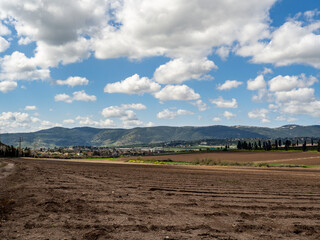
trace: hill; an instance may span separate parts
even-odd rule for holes
[[[289,125],[276,128],[241,126],[228,126],[214,125],[216,126],[198,127],[169,127],[165,126],[153,127],[145,127],[129,129],[101,129],[86,127],[80,127],[71,129],[67,128],[57,127],[30,133],[10,133],[1,135],[2,141],[8,145],[17,146],[19,137],[23,138],[22,147],[51,147],[84,145],[93,146],[118,146],[138,144],[146,144],[164,142],[179,140],[221,139],[234,138],[275,138],[298,137],[320,137],[320,125],[309,126]]]

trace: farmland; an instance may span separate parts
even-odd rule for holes
[[[9,176],[0,180],[0,239],[320,239],[320,169],[298,168],[214,166],[196,166],[192,165],[180,166],[148,164],[128,163],[128,159],[112,160],[97,159],[64,161],[37,159],[2,159],[3,166],[14,165]],[[225,153],[217,153],[163,156],[157,158],[171,159],[175,161],[192,161],[203,158],[223,161],[284,163],[314,165],[320,165],[320,153],[303,153],[251,152]]]

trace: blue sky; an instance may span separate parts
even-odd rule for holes
[[[29,132],[56,126],[71,127],[87,126],[101,128],[127,128],[164,125],[171,126],[245,125],[276,127],[288,124],[313,125],[320,124],[320,95],[319,91],[320,45],[320,14],[316,0],[299,1],[295,0],[251,0],[247,1],[225,0],[156,1],[144,0],[135,1],[119,0],[66,1],[60,0],[0,1],[0,132]]]

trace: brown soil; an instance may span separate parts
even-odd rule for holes
[[[70,162],[47,160],[16,159],[5,161],[15,164],[15,172],[0,181],[0,218],[0,239],[117,239],[316,239],[320,239],[320,170],[316,169],[205,167],[131,164]]]
[[[131,159],[139,159],[137,158],[146,159],[150,159],[163,160],[170,159],[176,161],[192,161],[204,159],[209,159],[221,161],[244,162],[259,162],[272,163],[295,164],[316,165],[320,165],[320,153],[316,152],[255,152],[223,152],[201,153],[183,154],[179,154],[156,156],[149,156],[135,157],[125,158],[126,160]]]

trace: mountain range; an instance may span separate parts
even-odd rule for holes
[[[320,137],[320,125],[307,126],[291,125],[287,125],[275,128],[243,126],[231,126],[213,125],[215,126],[197,127],[170,127],[166,126],[152,127],[142,127],[130,129],[102,129],[87,127],[67,128],[57,127],[30,133],[8,133],[0,135],[2,142],[8,145],[18,146],[20,136],[22,139],[22,147],[51,147],[74,146],[82,145],[91,146],[118,146],[156,143],[182,140],[186,141],[206,139],[219,139],[242,138],[272,138],[311,137]]]

